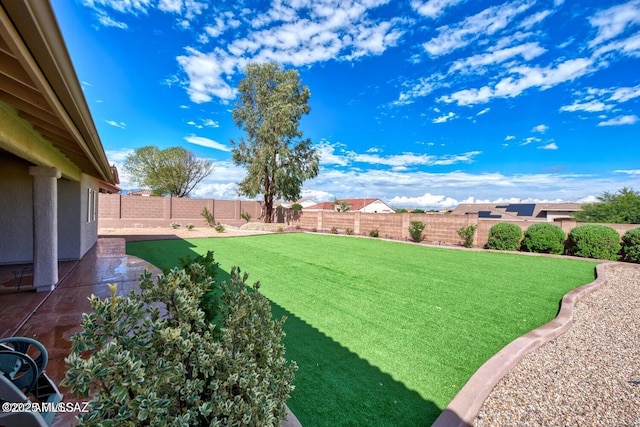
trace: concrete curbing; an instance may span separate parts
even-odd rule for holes
[[[590,283],[572,290],[563,297],[559,313],[553,320],[516,339],[505,347],[481,366],[447,406],[432,425],[434,427],[463,427],[472,426],[474,421],[484,402],[498,382],[512,369],[516,366],[523,357],[566,332],[572,324],[575,306],[580,299],[594,291],[599,289],[607,283],[606,272],[607,266],[616,264],[611,262],[596,265],[597,279]]]

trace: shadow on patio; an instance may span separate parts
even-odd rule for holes
[[[92,293],[103,299],[110,295],[107,283],[118,283],[118,294],[128,294],[130,290],[137,288],[138,278],[145,269],[158,273],[157,269],[144,260],[125,255],[125,238],[100,238],[91,250],[79,261],[59,263],[60,279],[55,291],[39,293],[32,292],[4,293],[0,294],[0,337],[24,336],[36,339],[45,346],[49,354],[49,360],[46,371],[49,376],[56,384],[60,384],[65,374],[65,364],[64,359],[70,352],[72,335],[80,330],[80,323],[83,313],[91,311],[88,298]],[[24,289],[29,289],[29,267],[25,265],[19,266],[3,266],[1,271],[5,282],[14,280],[22,273]],[[58,413],[54,419],[52,426],[67,426],[74,425],[75,413]],[[63,402],[83,401],[74,398],[62,387]],[[9,286],[16,286],[12,281]]]

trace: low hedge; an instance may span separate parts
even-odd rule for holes
[[[618,260],[621,249],[620,236],[618,232],[609,226],[594,224],[588,224],[574,227],[568,235],[569,250],[570,254],[581,257],[608,260]]]
[[[626,232],[622,239],[623,243],[623,247],[622,249],[624,260],[628,262],[640,263],[640,228],[636,228]]]
[[[520,241],[522,237],[522,231],[520,227],[514,224],[508,223],[499,223],[490,228],[488,240],[487,245],[489,249],[501,250],[516,251],[520,249]]]
[[[563,230],[557,225],[550,223],[538,223],[531,226],[525,231],[522,245],[529,252],[539,253],[562,254],[564,250],[566,236]]]

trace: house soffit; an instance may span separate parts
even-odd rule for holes
[[[30,0],[16,2],[0,0],[0,100],[14,108],[18,112],[18,116],[29,123],[40,135],[81,170],[87,174],[115,184],[111,169],[99,140],[66,49],[49,4]]]

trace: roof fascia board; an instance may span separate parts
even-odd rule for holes
[[[63,39],[58,27],[57,21],[49,3],[41,0],[24,0],[3,4],[0,8],[0,30],[13,52],[20,52],[17,58],[72,135],[75,141],[101,174],[101,178],[107,181],[112,181],[111,170],[98,135]],[[78,118],[79,123],[73,120],[72,115]],[[6,9],[11,9],[11,19]]]

